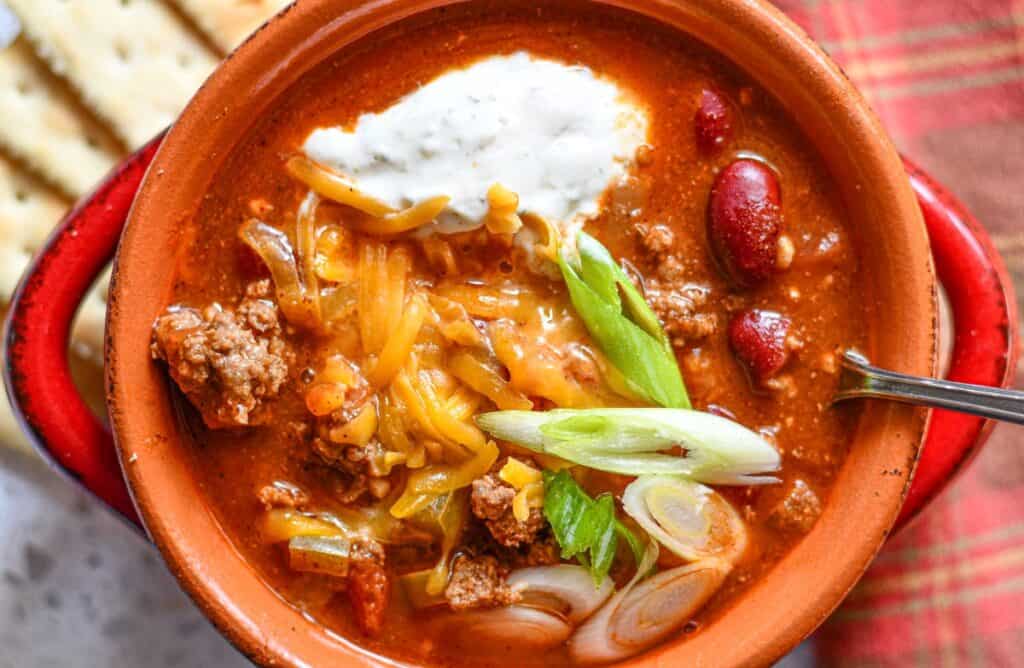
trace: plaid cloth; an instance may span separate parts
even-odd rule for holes
[[[780,0],[776,3],[807,30],[844,68],[874,106],[900,149],[954,191],[989,229],[1014,278],[1019,294],[1024,294],[1024,0]],[[927,509],[887,545],[862,582],[816,636],[818,659],[826,666],[1024,666],[1024,429],[1001,424],[973,464]],[[1018,367],[1016,383],[1021,387],[1024,375]]]

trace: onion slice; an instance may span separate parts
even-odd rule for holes
[[[508,577],[508,585],[522,594],[522,605],[551,611],[561,616],[574,626],[585,620],[609,598],[614,590],[614,584],[611,579],[606,577],[599,586],[595,587],[594,580],[587,569],[577,565],[559,564],[560,565],[526,568],[515,571]]]
[[[575,661],[584,664],[611,662],[633,656],[662,641],[692,618],[719,588],[730,570],[728,565],[718,559],[709,559],[659,573],[638,584],[630,583],[573,635],[569,642],[569,653]]]
[[[647,532],[670,551],[688,561],[719,559],[731,565],[747,547],[747,530],[741,518],[729,502],[710,488],[682,477],[654,476],[642,476],[630,484],[623,493],[622,501],[624,510]]]
[[[446,625],[448,632],[459,637],[471,637],[480,641],[484,641],[490,651],[496,645],[512,645],[537,649],[543,649],[563,644],[572,631],[572,626],[562,618],[537,609],[519,605],[453,614]]]
[[[613,639],[619,646],[635,648],[640,651],[660,641],[690,620],[720,587],[731,568],[717,560],[704,560],[659,573],[637,585],[622,602],[611,619],[610,632]]]
[[[633,578],[621,589],[617,592],[573,634],[568,643],[570,654],[581,663],[593,663],[617,658],[625,655],[611,636],[609,632],[611,620],[616,610],[637,584],[655,566],[659,553],[658,543],[652,540],[648,544],[643,557]]]
[[[298,266],[288,237],[283,232],[256,219],[249,219],[239,229],[239,238],[260,256],[270,272],[275,285],[279,305],[286,319],[293,324],[314,329],[319,325],[319,316],[318,305],[308,293],[300,279]]]

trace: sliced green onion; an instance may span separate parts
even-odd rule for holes
[[[605,409],[557,409],[543,412],[529,411],[497,411],[476,416],[478,426],[496,438],[518,444],[537,452],[551,454],[584,466],[627,475],[683,475],[707,484],[749,485],[779,482],[776,477],[764,474],[779,470],[781,462],[778,452],[761,436],[737,423],[709,413],[683,409],[633,408],[609,408]],[[686,451],[678,456],[663,453],[677,445]]]
[[[639,566],[643,559],[645,551],[645,545],[637,538],[636,534],[620,521],[616,521],[616,532],[620,538],[624,539],[632,552],[635,561]]]
[[[580,231],[577,238],[577,249],[580,259],[581,276],[586,283],[600,293],[606,301],[621,307],[628,318],[651,336],[668,346],[669,342],[656,315],[628,276],[603,245],[592,236]]]
[[[615,556],[619,535],[627,535],[627,541],[635,555],[642,555],[639,540],[616,518],[614,501],[610,494],[602,495],[595,500],[586,493],[565,469],[556,473],[549,471],[544,471],[545,496],[543,510],[561,549],[562,559],[575,558],[589,570],[596,586],[600,586],[607,576]]]
[[[315,573],[337,577],[347,577],[350,563],[350,543],[346,538],[334,536],[295,536],[289,540],[288,547],[290,560],[289,564],[292,570]]]
[[[746,528],[738,513],[726,499],[708,487],[681,477],[655,476],[640,476],[625,489],[622,499],[624,510],[651,536],[675,554],[689,561],[716,559],[722,561],[729,568],[744,551],[748,542]]]
[[[571,260],[560,252],[558,263],[574,307],[591,336],[611,363],[622,375],[633,392],[652,403],[675,408],[690,408],[690,403],[672,347],[656,316],[624,271],[600,242],[581,231],[577,238],[578,259]]]
[[[541,609],[557,615],[573,625],[577,625],[587,618],[611,596],[615,589],[615,582],[607,577],[599,586],[595,587],[590,574],[585,567],[569,564],[529,567],[513,571],[506,582],[510,588],[521,593],[520,605]]]
[[[718,560],[705,560],[658,573],[641,581],[630,582],[578,628],[567,644],[569,654],[575,665],[607,664],[621,661],[636,655],[670,636],[695,616],[721,586],[730,570]]]
[[[685,458],[669,455],[644,453],[628,455],[603,454],[589,451],[572,445],[551,446],[547,451],[551,454],[569,460],[586,467],[623,475],[688,475],[693,467]]]
[[[647,543],[643,557],[632,579],[612,596],[608,601],[584,622],[570,639],[568,645],[569,651],[574,658],[580,659],[579,663],[586,665],[600,662],[605,663],[637,652],[624,651],[616,641],[610,627],[613,616],[634,587],[654,571],[659,554],[658,541],[652,540]]]

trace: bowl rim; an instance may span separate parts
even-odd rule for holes
[[[210,511],[197,507],[198,481],[189,476],[163,374],[148,359],[149,323],[169,297],[181,225],[194,211],[214,165],[234,147],[217,138],[242,138],[254,117],[305,72],[347,44],[408,16],[464,0],[300,0],[279,14],[231,55],[201,88],[166,137],[138,193],[115,261],[107,328],[107,390],[110,415],[121,464],[143,523],[181,586],[233,644],[258,664],[306,666],[331,661],[340,665],[394,664],[390,659],[372,656],[306,617],[269,588],[239,554]],[[906,372],[928,376],[935,366],[935,279],[925,228],[899,157],[869,106],[835,64],[801,29],[764,0],[591,0],[633,11],[694,35],[750,73],[758,59],[772,63],[753,77],[792,113],[846,188],[865,189],[858,220],[879,216],[888,226],[874,255],[900,261],[883,284],[872,284],[882,311],[894,300],[907,323],[898,342],[870,333],[879,361]],[[849,457],[834,485],[842,494],[827,503],[858,511],[845,518],[827,509],[813,530],[764,578],[731,607],[724,623],[715,623],[686,642],[670,641],[628,661],[624,665],[672,665],[683,658],[699,665],[737,666],[770,663],[794,646],[825,619],[863,572],[891,529],[910,481],[926,426],[927,411],[893,404],[866,405]],[[803,599],[797,609],[764,614],[768,602],[791,598],[796,590]],[[796,568],[802,562],[818,570],[814,583],[800,582]],[[871,482],[872,494],[843,482],[847,477]],[[729,626],[745,629],[739,644]]]

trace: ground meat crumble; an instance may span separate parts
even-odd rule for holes
[[[654,279],[646,284],[646,298],[661,321],[667,335],[674,346],[681,347],[689,342],[698,341],[716,333],[720,326],[719,320],[715,314],[700,312],[700,308],[708,302],[710,291],[705,287],[693,284],[684,284],[680,285]]]
[[[470,557],[462,554],[454,561],[450,580],[444,594],[449,606],[456,611],[475,608],[505,606],[518,602],[520,595],[506,584],[508,569],[500,563],[498,559],[492,556],[484,556]]]
[[[353,541],[350,550],[350,561],[347,590],[355,620],[365,635],[376,635],[381,630],[390,596],[391,584],[385,566],[385,550],[378,542],[368,539]]]
[[[637,223],[634,228],[639,240],[639,244],[654,271],[656,277],[670,282],[682,280],[684,272],[683,264],[677,255],[672,252],[675,244],[675,235],[669,226],[660,224]]]
[[[820,514],[822,509],[822,504],[814,490],[801,479],[796,479],[793,483],[787,494],[774,508],[768,516],[769,523],[780,530],[804,533],[810,530]]]
[[[258,498],[267,510],[278,508],[300,508],[309,503],[309,496],[304,490],[290,483],[282,481],[277,481],[273,483],[262,487],[257,494]]]
[[[509,565],[511,569],[528,568],[532,567],[554,565],[562,563],[559,546],[552,533],[548,532],[538,536],[534,542],[514,550],[508,550],[503,556]]]
[[[635,226],[640,246],[654,269],[655,276],[647,280],[644,285],[645,297],[661,321],[668,337],[674,346],[683,348],[688,342],[698,341],[715,333],[719,328],[718,318],[712,313],[701,312],[701,308],[708,302],[710,291],[707,287],[685,282],[685,271],[682,263],[673,251],[675,240],[673,231],[666,225],[640,223]]]
[[[514,547],[535,542],[539,532],[547,525],[540,508],[531,508],[527,520],[522,522],[515,518],[512,509],[512,503],[516,493],[516,489],[502,481],[494,472],[475,480],[472,484],[471,506],[473,514],[484,522],[496,542],[505,547]]]
[[[269,299],[270,283],[265,279],[250,285],[236,309],[225,308],[215,302],[202,310],[181,306],[172,306],[154,322],[151,349],[152,356],[167,362],[171,376],[200,412],[207,426],[213,428],[245,426],[258,421],[257,411],[265,401],[276,396],[287,377],[290,354],[282,335],[277,306]]]
[[[372,440],[365,445],[336,444],[323,437],[312,438],[311,449],[325,464],[345,474],[344,488],[339,490],[339,500],[344,503],[353,503],[368,493],[374,499],[384,498],[391,490],[391,483],[388,478],[389,472],[383,468],[383,457],[386,450],[378,440]]]

